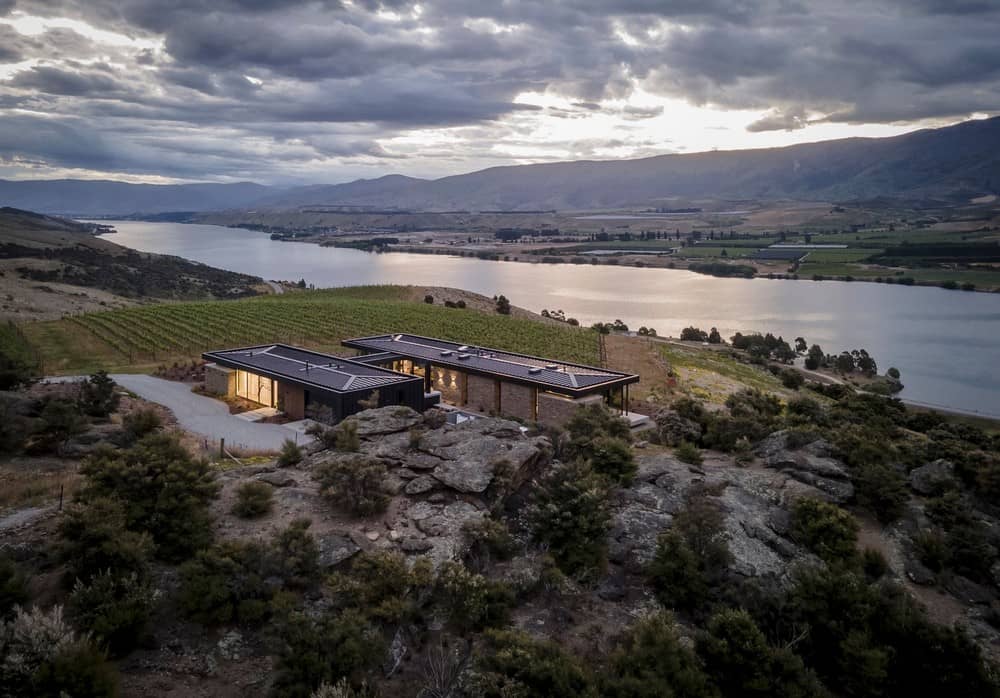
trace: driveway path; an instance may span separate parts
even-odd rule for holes
[[[284,439],[290,439],[302,444],[312,439],[282,425],[250,422],[230,414],[228,406],[221,401],[193,393],[190,385],[142,374],[111,374],[111,378],[118,384],[142,398],[168,408],[175,416],[180,426],[187,431],[217,441],[224,438],[227,446],[244,449],[275,451],[280,450]],[[59,377],[51,380],[55,381],[74,380],[69,378]]]

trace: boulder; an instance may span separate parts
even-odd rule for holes
[[[390,406],[381,408],[365,410],[350,417],[358,423],[358,435],[363,438],[392,434],[405,431],[418,424],[422,423],[423,417],[417,412],[406,406]]]
[[[694,421],[683,417],[674,410],[670,409],[663,409],[656,413],[654,420],[661,443],[670,446],[675,446],[683,442],[697,442],[702,434],[701,425]]]
[[[433,544],[425,538],[422,538],[414,536],[409,536],[402,539],[401,544],[402,550],[409,553],[423,553],[429,550],[433,547]]]
[[[438,486],[438,481],[433,477],[426,475],[420,475],[409,481],[404,488],[405,493],[409,495],[417,495],[426,493]]]
[[[318,543],[320,551],[319,563],[322,568],[328,568],[336,566],[360,552],[361,548],[349,537],[345,535],[332,534],[319,537]]]
[[[259,481],[264,482],[278,488],[293,486],[298,483],[292,476],[285,472],[276,471],[274,472],[267,472],[260,474],[255,478]]]
[[[792,451],[776,447],[781,439],[787,439],[783,432],[777,432],[766,438],[758,448],[758,453],[762,454],[764,466],[777,470],[820,491],[833,502],[842,503],[849,501],[854,496],[854,489],[846,466],[838,460],[829,457],[816,455],[808,451]],[[821,444],[816,450],[820,452],[828,452]]]
[[[922,495],[935,495],[958,484],[954,474],[954,466],[950,461],[939,459],[927,464],[916,468],[911,471],[908,479],[910,488]]]

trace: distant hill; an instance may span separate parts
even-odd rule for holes
[[[246,208],[270,192],[271,188],[253,183],[218,184],[214,183],[173,185],[135,184],[102,180],[0,180],[0,205],[53,214],[89,216],[148,214],[176,211],[200,212],[204,211]]]
[[[673,198],[843,201],[887,198],[959,200],[1000,191],[1000,117],[879,139],[852,138],[778,148],[667,155],[634,160],[581,161],[498,167],[432,180],[394,175],[333,185],[318,185],[283,189],[251,184],[140,185],[101,181],[0,181],[0,205],[79,215],[125,215],[255,208],[292,209],[316,206],[344,206],[431,211],[458,210],[558,210],[664,206]]]

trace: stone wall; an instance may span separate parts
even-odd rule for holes
[[[289,417],[295,419],[305,419],[305,402],[304,389],[298,386],[290,385],[279,381],[277,390],[279,408]]]
[[[496,380],[472,374],[467,374],[467,400],[466,404],[471,410],[487,413],[499,411],[496,402]]]
[[[503,382],[501,386],[501,399],[500,414],[505,417],[514,417],[528,422],[535,421],[535,397],[536,389],[532,387],[508,382]]]
[[[211,363],[205,366],[205,388],[206,392],[222,396],[235,396],[236,390],[236,370]]]
[[[547,426],[562,426],[570,419],[578,408],[592,404],[599,404],[604,401],[602,395],[590,395],[576,399],[543,392],[539,392],[538,397],[538,412],[537,421]]]

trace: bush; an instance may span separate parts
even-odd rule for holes
[[[342,607],[352,608],[380,622],[397,623],[404,619],[411,620],[417,616],[417,600],[422,593],[433,586],[432,570],[427,560],[420,560],[410,567],[403,554],[395,551],[376,551],[365,553],[354,559],[349,573],[337,573],[331,576],[330,585]]]
[[[159,595],[148,581],[140,577],[134,572],[127,575],[118,575],[109,571],[96,575],[87,583],[78,580],[70,596],[67,609],[70,616],[78,626],[103,641],[112,653],[120,656],[134,649],[145,630]]]
[[[275,590],[266,581],[268,575],[267,550],[260,544],[227,541],[198,552],[194,558],[181,566],[179,600],[182,611],[205,626],[237,622],[251,626],[261,624],[269,614],[268,604]]]
[[[364,516],[375,514],[385,510],[389,501],[383,485],[387,472],[385,464],[381,460],[365,455],[358,454],[338,458],[319,467],[313,477],[319,482],[321,494],[327,497],[337,505],[357,515]]]
[[[335,613],[329,612],[314,620],[301,613],[294,613],[278,632],[281,644],[275,668],[274,689],[281,696],[308,698],[312,692],[325,683],[334,684],[343,679],[358,687],[365,672],[376,665],[382,656],[384,648],[381,636],[359,611],[349,609]]]
[[[674,449],[674,454],[677,459],[683,462],[694,465],[698,465],[702,464],[703,460],[700,449],[690,442],[683,442]]]
[[[349,419],[342,422],[333,429],[334,444],[334,448],[339,451],[346,452],[357,452],[360,448],[360,440],[358,434],[358,424],[356,420]]]
[[[516,543],[503,522],[492,518],[485,518],[466,523],[463,528],[466,535],[470,555],[479,558],[491,558],[501,560],[507,560],[511,558],[517,549]]]
[[[75,698],[98,698],[117,695],[117,675],[105,657],[87,637],[78,637],[64,620],[62,610],[58,605],[46,612],[39,609],[19,610],[13,619],[0,625],[0,690],[4,696],[71,696]]]
[[[946,567],[950,559],[950,552],[945,537],[935,530],[925,530],[917,533],[914,539],[917,557],[924,566],[935,572],[940,572]]]
[[[791,532],[793,539],[829,563],[838,563],[847,561],[853,558],[856,552],[855,547],[859,525],[852,515],[837,505],[810,498],[802,498],[795,503],[792,512]]]
[[[631,449],[627,442],[619,438],[604,436],[594,439],[591,448],[592,452],[591,463],[595,472],[607,478],[609,482],[622,486],[626,486],[632,482],[638,468]]]
[[[237,486],[237,499],[232,508],[232,513],[242,518],[256,518],[271,512],[273,505],[273,487],[266,483],[258,481],[249,481]]]
[[[471,573],[461,562],[446,562],[440,570],[437,583],[439,597],[448,612],[451,623],[464,630],[480,630],[490,627],[500,627],[507,623],[510,610],[514,602],[514,593],[508,585],[501,581],[489,579],[479,574]]]
[[[663,696],[676,696],[686,698],[714,698],[718,694],[693,652],[680,642],[672,616],[661,612],[642,619],[628,630],[609,658],[608,667],[600,682],[600,695],[604,698],[659,698]]]
[[[616,439],[627,443],[631,441],[631,433],[627,422],[614,414],[602,404],[594,404],[575,411],[565,427],[569,441],[565,448],[565,455],[570,458],[594,459],[597,441],[604,438]]]
[[[29,599],[26,577],[22,573],[11,559],[4,553],[0,551],[0,623],[14,614],[15,607],[24,605]]]
[[[510,696],[574,696],[582,698],[597,698],[596,688],[587,669],[577,658],[566,652],[555,642],[534,639],[522,632],[489,630],[484,636],[485,644],[476,656],[465,687],[468,695],[486,698],[506,698]]]
[[[115,384],[105,371],[100,370],[90,376],[88,380],[81,383],[78,401],[79,407],[86,415],[96,418],[106,418],[117,409],[120,398],[115,388]]]
[[[285,585],[294,588],[305,588],[317,582],[320,576],[319,549],[315,539],[308,531],[312,524],[311,520],[300,518],[292,521],[287,527],[277,533],[271,545],[271,556],[273,572],[284,581]]]
[[[509,300],[503,295],[498,295],[496,302],[496,312],[503,315],[510,315],[511,311],[511,306]]]
[[[856,488],[856,497],[859,504],[873,513],[881,523],[891,523],[901,516],[910,497],[905,478],[893,467],[882,464],[871,464],[858,467],[852,475]]]
[[[783,386],[789,389],[797,390],[803,386],[805,382],[804,376],[797,370],[789,368],[786,368],[781,370],[779,375]]]
[[[137,532],[148,532],[156,544],[156,554],[168,560],[179,560],[208,545],[212,538],[211,523],[208,508],[209,502],[217,496],[218,486],[207,462],[193,459],[175,436],[166,434],[154,434],[146,437],[130,449],[119,451],[102,450],[86,460],[80,470],[86,479],[78,498],[85,503],[101,497],[118,497],[125,508],[125,521],[128,529]]]
[[[432,295],[428,294],[424,296],[424,302],[427,304],[433,304],[434,302],[434,298]]]
[[[596,570],[603,566],[606,554],[606,535],[610,525],[610,515],[607,503],[607,490],[602,478],[594,473],[589,463],[579,461],[556,465],[542,482],[529,512],[533,535],[536,541],[546,544],[561,570],[569,574]]]
[[[126,414],[123,418],[122,425],[126,443],[131,445],[148,435],[159,430],[162,426],[162,421],[158,413],[153,408],[142,408]]]
[[[46,400],[40,414],[41,422],[40,427],[31,437],[31,450],[35,452],[53,452],[60,453],[71,439],[83,433],[88,426],[88,422],[84,416],[80,414],[79,409],[75,403],[61,398],[52,398]]]
[[[149,560],[155,544],[147,533],[128,530],[125,508],[118,500],[105,497],[94,497],[85,504],[76,503],[68,507],[58,526],[60,538],[57,549],[61,560],[67,565],[66,580],[70,586],[80,581],[87,583],[97,575],[109,571],[119,576],[135,574],[142,578],[147,573]]]
[[[683,329],[680,334],[680,339],[683,341],[708,342],[709,334],[696,327],[690,326]]]
[[[335,684],[323,683],[314,691],[310,694],[310,698],[378,698],[377,694],[369,689],[364,682],[359,689],[355,689],[346,679],[342,679]]]
[[[282,445],[281,451],[277,460],[278,467],[288,467],[300,463],[303,457],[302,450],[298,444],[290,439],[285,439]]]

